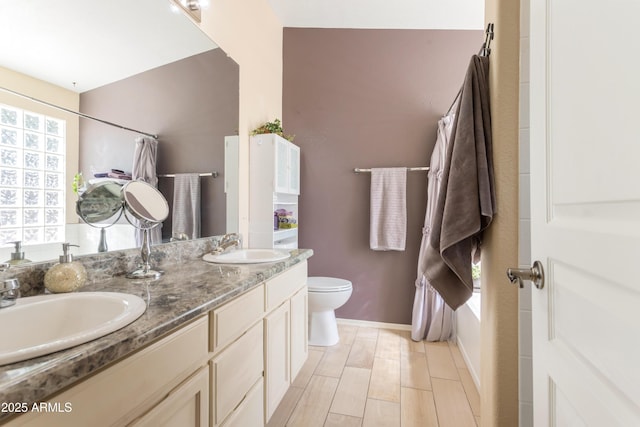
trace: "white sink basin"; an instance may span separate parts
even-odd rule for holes
[[[230,264],[243,264],[266,263],[280,261],[289,258],[290,254],[288,250],[268,249],[240,249],[218,255],[210,253],[203,256],[204,261],[215,263]]]
[[[44,295],[22,298],[18,298],[15,305],[0,309],[0,324],[4,325],[0,347],[0,365],[18,362],[75,346],[111,333],[131,323],[143,314],[146,309],[146,302],[139,297],[123,293],[103,292],[82,292],[78,293]]]

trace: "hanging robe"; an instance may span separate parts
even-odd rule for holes
[[[157,188],[158,181],[156,168],[157,160],[157,153],[158,141],[150,137],[137,137],[134,154],[132,172],[132,180],[141,180],[148,183]],[[162,224],[160,224],[149,231],[149,241],[151,245],[162,243]],[[142,230],[136,230],[135,236],[137,245],[142,244]]]
[[[427,203],[421,245],[418,260],[416,287],[412,316],[412,327],[411,338],[415,341],[420,341],[424,339],[428,341],[442,341],[447,339],[451,336],[453,328],[453,311],[431,285],[424,274],[425,268],[425,256],[427,247],[429,243],[433,215],[436,208],[445,160],[446,153],[453,125],[457,101],[448,113],[438,121],[437,137],[430,161],[427,186]]]

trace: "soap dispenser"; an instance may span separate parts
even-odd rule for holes
[[[59,258],[59,262],[49,269],[45,275],[44,280],[45,287],[52,293],[72,292],[83,286],[87,278],[86,268],[78,261],[73,261],[73,257],[69,250],[69,246],[79,246],[68,243],[63,243],[63,254]]]
[[[21,241],[15,241],[13,242],[9,242],[15,245],[15,249],[13,253],[11,253],[11,260],[5,261],[11,265],[17,265],[31,262],[31,260],[25,259],[25,254],[22,250],[22,245]]]

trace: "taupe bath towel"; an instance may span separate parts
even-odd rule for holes
[[[195,239],[200,237],[201,227],[201,210],[200,179],[199,174],[195,173],[189,174],[176,174],[174,180],[173,208],[172,223],[172,234],[174,238],[184,239],[185,237],[189,239]]]
[[[371,175],[370,206],[370,249],[383,251],[390,250],[404,251],[406,246],[406,224],[407,220],[406,205],[406,180],[407,168],[372,168]]]
[[[489,58],[473,55],[466,76],[447,153],[438,202],[434,216],[430,242],[425,257],[425,275],[431,284],[440,294],[448,305],[455,310],[471,296],[473,289],[471,270],[472,250],[479,246],[482,233],[490,224],[496,211],[492,154],[491,123],[489,101]]]

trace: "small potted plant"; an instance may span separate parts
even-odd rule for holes
[[[476,263],[478,264],[472,263],[472,276],[474,292],[480,290],[481,267],[481,262]]]
[[[283,130],[282,125],[280,120],[276,118],[273,122],[267,122],[251,131],[251,135],[268,134],[276,134],[286,139],[292,143],[296,135],[286,135]]]

